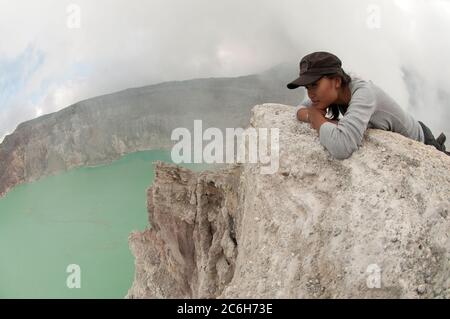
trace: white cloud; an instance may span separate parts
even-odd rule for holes
[[[38,117],[42,115],[43,113],[42,108],[36,107],[35,109],[36,117]]]
[[[441,39],[450,31],[450,12],[449,1],[397,0],[349,0],[345,1],[289,0],[218,1],[204,0],[135,0],[131,2],[122,0],[70,1],[63,0],[17,1],[0,0],[0,59],[15,57],[31,45],[45,55],[45,62],[27,81],[26,86],[7,111],[0,105],[0,136],[21,122],[34,117],[38,108],[45,114],[67,106],[79,100],[131,87],[141,86],[164,81],[214,76],[234,76],[261,71],[280,62],[298,60],[306,53],[319,50],[333,51],[342,59],[344,68],[369,78],[392,94],[403,106],[408,107],[409,97],[401,72],[400,66],[412,67],[424,78],[422,94],[425,102],[432,103],[437,112],[415,111],[420,120],[431,122],[433,131],[443,130],[449,119],[442,119],[441,112],[445,106],[438,105],[437,88],[448,90],[446,74],[450,74],[450,64],[445,61],[450,52],[450,43]],[[81,12],[81,29],[67,29],[67,7],[73,3],[79,5]],[[379,6],[380,29],[369,29],[367,22],[370,14],[367,10],[369,5]],[[73,71],[75,65],[84,65],[89,71],[79,74]],[[42,91],[40,97],[30,98],[38,91]]]

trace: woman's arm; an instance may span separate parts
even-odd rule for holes
[[[297,119],[300,121],[310,123],[312,124],[311,119],[312,116],[310,111],[309,113],[309,109],[311,108],[300,108],[297,112]],[[322,114],[323,116],[318,119],[318,121],[321,123],[317,123],[317,128],[321,128],[320,127],[320,125],[324,123],[326,121],[337,125],[339,121],[340,120],[332,120],[325,117],[324,114]],[[316,128],[316,127],[314,127],[312,128]]]
[[[327,123],[322,123],[319,129],[319,136],[321,144],[326,147],[329,152],[337,159],[345,159],[351,156],[353,152],[357,150],[362,142],[363,136],[371,117],[375,110],[376,106],[376,100],[372,88],[369,86],[362,86],[356,90],[353,94],[346,113],[339,122],[339,125],[334,125]]]
[[[339,120],[335,120],[327,119],[327,118],[325,119],[329,122],[337,125],[339,122]]]

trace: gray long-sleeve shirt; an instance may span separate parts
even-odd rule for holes
[[[338,159],[345,159],[351,156],[351,154],[361,146],[363,135],[367,128],[374,128],[396,132],[409,138],[422,142],[424,142],[424,133],[419,123],[411,115],[406,112],[396,103],[394,99],[377,86],[371,81],[367,81],[357,76],[351,75],[352,80],[349,85],[351,93],[351,98],[347,110],[340,106],[339,109],[343,116],[339,121],[338,125],[328,122],[321,125],[319,132],[320,143],[330,152],[332,156]],[[312,101],[308,98],[297,107],[296,111],[301,108],[312,106]]]

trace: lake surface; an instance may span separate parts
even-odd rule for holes
[[[128,246],[128,236],[132,230],[143,230],[148,226],[146,189],[152,184],[154,176],[153,161],[160,160],[171,163],[170,152],[163,150],[152,150],[129,154],[116,161],[104,166],[78,168],[53,176],[45,177],[35,182],[18,185],[0,200],[0,298],[123,298],[131,286],[134,276],[134,259]],[[67,271],[69,265],[79,265],[79,278],[80,288],[68,288],[67,280],[74,277],[73,270]],[[201,170],[209,167],[204,164],[182,164],[194,170]]]

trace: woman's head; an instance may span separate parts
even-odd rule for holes
[[[339,114],[339,110],[336,104],[344,104],[348,103],[350,96],[348,85],[351,81],[351,77],[343,71],[341,60],[335,55],[331,53],[323,51],[319,51],[308,54],[302,58],[299,64],[300,73],[298,78],[287,85],[288,89],[294,89],[303,86],[307,89],[308,95],[313,102],[314,106],[321,109],[332,109],[337,110],[336,118]],[[335,113],[333,110],[333,119]]]
[[[342,95],[344,90],[348,87],[351,80],[350,76],[342,70],[342,71],[331,74],[327,74],[322,76],[321,78],[314,82],[305,86],[308,96],[312,101],[314,106],[323,109],[327,109],[330,105],[335,104],[339,104]]]

